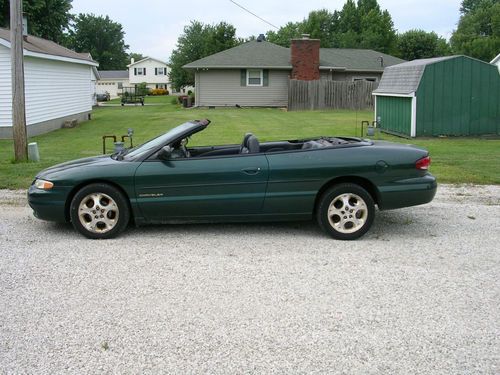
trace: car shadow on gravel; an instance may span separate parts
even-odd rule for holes
[[[206,237],[231,236],[229,237],[252,238],[256,236],[284,236],[288,238],[298,237],[316,239],[329,239],[328,235],[321,231],[315,220],[306,221],[254,223],[231,223],[177,224],[148,225],[137,227],[132,224],[116,239],[130,239],[136,237],[153,238],[163,236],[170,238],[186,237],[187,236]],[[379,239],[386,240],[392,238],[404,236],[409,238],[420,237],[423,231],[432,233],[433,225],[423,220],[422,216],[408,209],[391,211],[377,211],[374,223],[369,232],[359,240],[375,240]],[[57,236],[76,239],[83,237],[75,231],[70,223],[41,222],[48,236]]]
[[[267,236],[282,235],[308,237],[316,237],[324,235],[313,221],[302,221],[298,222],[284,222],[252,223],[210,223],[149,225],[137,227],[133,226],[129,226],[122,236],[141,236],[154,237],[166,235],[171,237],[192,235],[201,236],[235,236],[242,237],[247,236],[251,237],[264,234]]]

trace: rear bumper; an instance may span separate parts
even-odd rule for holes
[[[421,177],[396,181],[389,185],[379,187],[379,201],[378,203],[379,209],[384,210],[394,209],[418,205],[424,204],[433,200],[437,190],[437,182],[435,177],[429,173]]]
[[[35,217],[42,220],[51,221],[64,222],[66,221],[65,208],[67,193],[66,189],[55,189],[47,191],[35,188],[32,184],[29,189],[27,194],[28,196],[28,202],[33,211]]]

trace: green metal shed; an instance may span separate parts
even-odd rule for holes
[[[375,97],[375,117],[381,129],[388,132],[411,137],[448,135],[461,136],[492,134],[500,134],[500,74],[497,66],[466,56],[449,56],[436,58],[415,60],[385,68],[379,87],[372,93]]]

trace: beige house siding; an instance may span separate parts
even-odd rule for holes
[[[288,87],[289,71],[283,70],[269,70],[269,86],[253,87],[241,86],[241,73],[239,69],[214,69],[205,71],[196,71],[195,76],[196,97],[199,106],[233,106],[237,105],[246,106],[286,107],[288,103]]]

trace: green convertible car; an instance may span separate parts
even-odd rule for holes
[[[348,137],[318,137],[307,139],[259,143],[254,135],[246,133],[240,145],[188,147],[189,136],[208,128],[210,120],[198,120],[185,123],[139,146],[113,154],[81,159],[57,165],[39,173],[28,191],[28,199],[36,217],[45,220],[71,222],[75,229],[87,237],[97,239],[111,238],[123,231],[132,219],[136,225],[154,223],[307,220],[315,217],[323,230],[336,239],[349,240],[358,238],[368,231],[374,220],[376,204],[380,210],[399,208],[427,203],[433,199],[437,188],[436,179],[428,171],[431,160],[427,151],[410,145]]]

